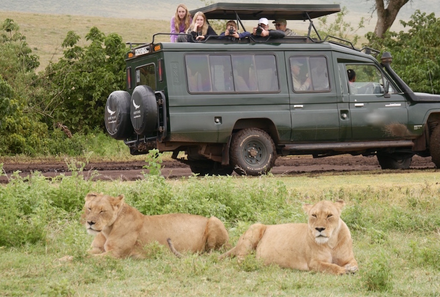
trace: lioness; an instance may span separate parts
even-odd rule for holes
[[[358,267],[352,249],[352,241],[350,232],[347,226],[339,216],[344,205],[343,201],[332,202],[328,201],[321,201],[314,205],[306,204],[302,207],[308,215],[308,224],[298,224],[294,223],[275,225],[254,224],[242,235],[234,248],[219,257],[237,256],[240,261],[252,250],[256,249],[256,257],[263,259],[265,264],[276,264],[282,267],[303,270],[309,270],[339,274],[351,273],[357,271]]]
[[[143,258],[145,254],[143,247],[148,244],[155,241],[163,245],[167,245],[167,239],[171,238],[176,251],[200,252],[219,248],[228,241],[228,234],[222,222],[216,217],[207,218],[198,215],[182,214],[171,214],[148,216],[141,213],[136,209],[124,202],[124,195],[113,197],[104,194],[90,193],[85,196],[84,211],[82,215],[82,221],[86,228],[88,233],[95,236],[89,253],[101,256],[108,255],[118,258],[132,257],[137,258]]]

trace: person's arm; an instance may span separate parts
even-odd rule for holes
[[[172,17],[170,23],[170,33],[176,33],[175,28],[175,17]],[[170,40],[171,42],[175,42],[177,41],[177,37],[179,36],[176,35],[172,35],[170,36]]]
[[[251,34],[251,33],[247,31],[245,32],[239,33],[239,38],[241,39],[249,37]]]
[[[283,38],[285,37],[285,33],[283,31],[279,30],[269,30],[269,36],[273,38]]]

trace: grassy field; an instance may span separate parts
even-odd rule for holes
[[[85,35],[89,32],[92,27],[96,27],[105,34],[116,33],[122,37],[124,42],[147,42],[151,41],[152,34],[156,32],[169,32],[169,21],[141,19],[108,18],[100,17],[82,16],[60,15],[11,12],[0,11],[0,24],[7,18],[11,19],[19,25],[21,33],[26,36],[27,41],[34,54],[39,55],[41,64],[37,71],[43,70],[48,65],[49,61],[56,62],[63,54],[63,49],[61,45],[66,36],[68,31],[73,31],[82,37],[78,45],[82,46],[86,44]]]
[[[0,187],[0,200],[3,206],[0,215],[0,288],[1,296],[253,296],[440,296],[440,212],[439,208],[440,176],[437,172],[424,172],[408,174],[383,173],[302,175],[293,177],[193,177],[175,180],[167,180],[157,175],[144,175],[144,179],[134,182],[97,182],[83,181],[74,171],[72,176],[49,182],[37,174],[29,179],[16,178],[14,182]],[[235,259],[217,260],[219,253],[196,255],[187,254],[181,259],[177,259],[165,248],[154,244],[148,247],[149,255],[145,260],[90,259],[86,252],[92,240],[79,223],[83,198],[88,191],[101,191],[113,195],[125,193],[127,202],[145,213],[152,214],[179,212],[218,216],[224,222],[230,234],[230,243],[235,244],[238,238],[249,225],[255,222],[270,224],[289,222],[307,222],[301,206],[304,202],[313,203],[323,199],[332,200],[343,199],[347,205],[341,216],[352,231],[354,250],[361,271],[354,275],[337,276],[284,269],[275,266],[263,266],[252,254],[239,264]]]

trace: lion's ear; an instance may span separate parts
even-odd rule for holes
[[[118,208],[123,204],[125,196],[122,194],[116,197],[112,197],[112,205]]]
[[[342,200],[337,200],[335,203],[336,207],[341,211],[344,207],[345,206],[345,202]]]
[[[308,214],[311,209],[313,206],[314,205],[308,204],[303,204],[302,208],[303,208],[304,211]]]
[[[88,193],[85,197],[85,200],[86,202],[92,200],[98,196],[98,194],[94,192],[92,192]]]

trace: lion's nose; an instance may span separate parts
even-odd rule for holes
[[[92,226],[93,225],[96,223],[93,221],[87,221],[88,225]]]
[[[325,230],[325,228],[320,227],[316,227],[318,228],[314,228],[319,232],[321,232]]]

